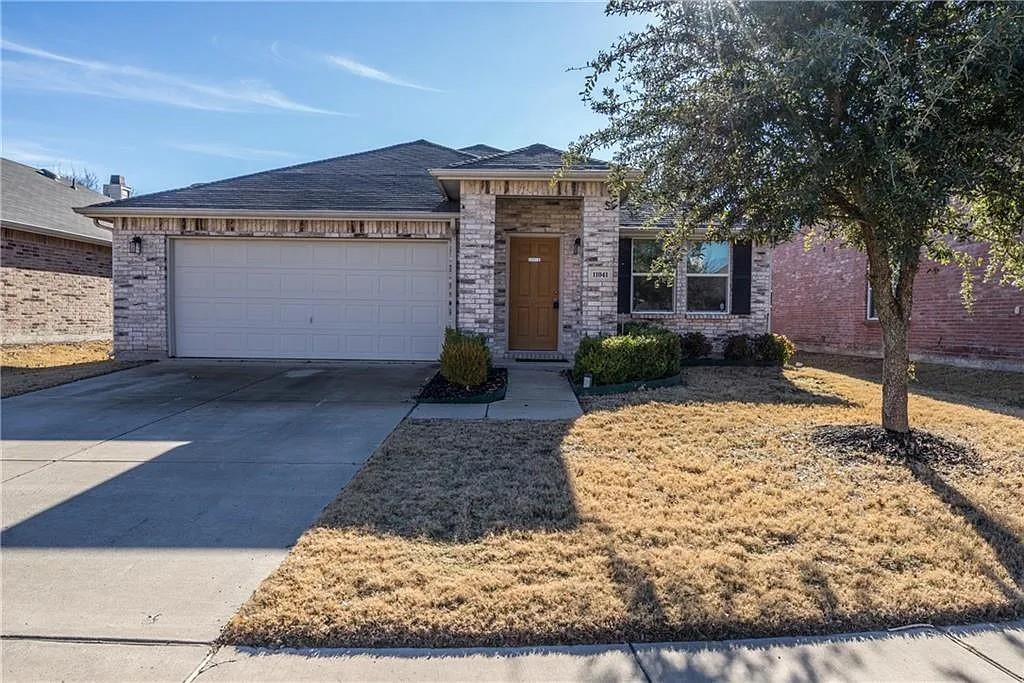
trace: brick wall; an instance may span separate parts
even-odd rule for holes
[[[581,255],[573,252],[575,239],[582,236],[582,203],[580,199],[566,198],[542,198],[498,197],[496,204],[496,230],[494,250],[495,275],[494,308],[495,347],[503,352],[507,347],[508,240],[510,234],[549,234],[561,237],[560,254],[561,280],[559,296],[560,310],[559,351],[565,354],[574,353],[580,339],[582,268]]]
[[[622,314],[618,316],[619,322],[636,321],[647,322],[671,329],[679,334],[699,330],[711,340],[715,353],[720,353],[728,336],[738,334],[758,335],[768,331],[771,311],[772,291],[773,250],[763,246],[755,246],[752,251],[751,264],[751,313],[747,315],[686,313],[686,280],[685,263],[680,263],[677,270],[674,295],[675,313],[640,313]]]
[[[776,249],[772,319],[773,331],[788,335],[800,349],[864,355],[881,355],[881,334],[878,322],[866,320],[866,258],[862,253],[830,243],[817,243],[806,253],[801,242],[790,242]],[[911,353],[915,358],[972,365],[1024,369],[1024,291],[976,280],[974,309],[970,314],[963,307],[960,296],[961,273],[956,266],[943,266],[924,259],[916,281],[910,333]],[[966,248],[975,255],[985,254],[983,245],[971,245]]]
[[[2,301],[0,307],[0,342],[7,344],[63,342],[110,339],[112,328],[111,286],[111,249],[107,246],[81,242],[4,228],[0,237],[0,284],[2,288]]]
[[[113,266],[114,352],[119,359],[158,359],[168,356],[168,262],[169,236],[198,237],[204,236],[278,238],[286,237],[309,238],[404,238],[445,239],[451,234],[448,220],[354,220],[341,219],[303,220],[293,219],[136,217],[115,219],[113,234]],[[142,238],[142,254],[130,253],[130,240],[136,236]]]

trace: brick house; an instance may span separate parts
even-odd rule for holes
[[[0,162],[0,290],[0,344],[15,344],[86,341],[110,339],[112,334],[111,231],[97,225],[92,220],[74,212],[75,207],[109,201],[110,197],[70,183],[50,173],[3,158]]]
[[[658,247],[653,234],[609,199],[606,163],[590,159],[552,183],[562,152],[540,144],[506,152],[484,145],[455,149],[420,140],[384,148],[83,208],[78,212],[113,223],[114,345],[119,358],[205,357],[435,360],[446,325],[485,334],[497,357],[570,358],[582,337],[614,333],[621,322],[646,319],[682,331],[698,328],[717,340],[736,332],[762,333],[769,327],[771,251],[756,245],[696,244],[672,283],[648,274]]]
[[[865,254],[841,247],[834,243],[815,243],[808,252],[798,240],[775,248],[773,279],[772,330],[789,336],[801,350],[872,356],[881,356],[881,331],[872,305]],[[957,266],[944,266],[925,259],[915,280],[914,299],[909,337],[911,356],[917,360],[1024,371],[1024,291],[976,279],[973,311],[969,313],[963,306],[960,293],[961,273]],[[975,256],[984,254],[984,245],[974,244],[965,248]]]

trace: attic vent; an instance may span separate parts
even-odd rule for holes
[[[189,189],[200,187],[205,184],[203,183],[194,183],[188,186]]]
[[[52,180],[56,180],[60,177],[56,173],[50,170],[46,169],[38,169],[38,173]]]

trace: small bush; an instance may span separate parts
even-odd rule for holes
[[[745,334],[731,335],[726,340],[723,351],[723,355],[726,360],[744,362],[748,362],[754,360],[753,350],[751,340],[749,336]]]
[[[451,383],[468,389],[483,384],[487,379],[491,361],[490,353],[483,336],[465,333],[450,328],[446,330],[440,358],[440,372],[443,378]]]
[[[675,334],[667,329],[648,322],[634,321],[622,323],[622,334],[628,336],[648,336],[654,334]]]
[[[792,359],[796,351],[794,344],[785,336],[771,333],[767,333],[753,338],[751,345],[753,349],[753,356],[756,361],[770,363],[775,365],[784,366]]]
[[[618,384],[635,381],[659,379],[678,374],[680,370],[679,337],[668,330],[652,333],[623,335],[583,339],[575,356],[573,374],[575,381],[581,381],[584,375],[590,374],[595,385]]]
[[[680,338],[681,351],[683,359],[696,359],[706,357],[712,353],[712,345],[709,339],[702,333],[698,331],[693,331],[683,334]]]

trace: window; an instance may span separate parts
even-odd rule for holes
[[[877,320],[877,313],[875,309],[875,305],[872,288],[869,282],[867,286],[866,301],[866,320]]]
[[[662,253],[661,243],[655,239],[633,239],[632,244],[632,285],[631,310],[638,313],[661,312],[672,312],[674,308],[674,279],[654,272],[654,263]]]
[[[687,253],[686,262],[686,308],[688,312],[707,313],[727,313],[729,309],[730,247],[726,242],[706,242],[692,245]]]

